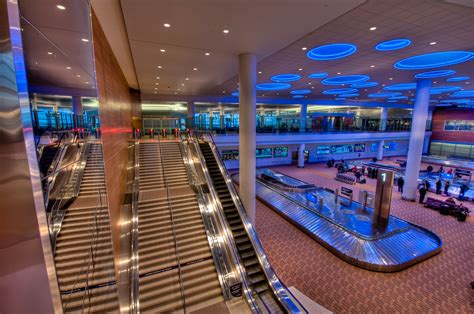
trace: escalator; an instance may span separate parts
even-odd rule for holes
[[[49,145],[44,147],[39,161],[39,168],[41,176],[41,177],[45,177],[48,173],[48,171],[59,149],[59,145],[54,144],[56,145]]]
[[[241,259],[249,279],[250,288],[257,294],[264,308],[271,313],[284,313],[286,311],[274,293],[263,270],[259,261],[253,245],[244,226],[236,206],[215,158],[211,148],[207,142],[199,142],[199,146],[206,163],[209,173],[213,181],[214,187],[217,193],[223,209],[225,217],[230,228]]]

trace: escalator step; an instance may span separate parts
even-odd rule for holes
[[[249,276],[250,276],[254,275],[258,273],[262,273],[262,270],[259,264],[258,263],[251,265],[247,267],[246,266],[246,271]]]
[[[268,284],[267,286],[266,282],[261,282],[254,285],[252,285],[254,289],[257,293],[258,294],[264,293],[264,292],[268,291]]]

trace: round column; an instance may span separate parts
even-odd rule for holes
[[[298,152],[298,160],[297,167],[300,168],[304,168],[305,162],[304,158],[305,144],[303,143],[304,144],[300,144]]]
[[[300,133],[302,133],[306,132],[306,125],[307,109],[307,105],[305,104],[301,104],[300,113]]]
[[[431,80],[421,80],[417,82],[416,98],[412,118],[412,123],[410,135],[409,145],[405,175],[404,192],[403,190],[402,198],[406,200],[415,201],[417,193],[417,182],[419,175],[423,146],[425,135],[426,119],[427,121],[430,96]]]
[[[377,160],[382,160],[383,158],[384,144],[384,140],[382,140],[378,142],[377,151],[377,157],[376,155]]]
[[[195,116],[195,105],[194,101],[188,101],[187,104],[187,127],[190,128],[196,128],[194,124],[195,124],[194,118]]]
[[[381,107],[380,124],[380,131],[386,131],[387,120],[388,112],[388,108],[384,107],[382,109]]]
[[[242,202],[253,225],[255,225],[255,197],[256,153],[256,56],[249,53],[239,54],[239,86],[240,90],[239,103],[239,119],[240,123],[239,130],[239,161],[240,195]]]

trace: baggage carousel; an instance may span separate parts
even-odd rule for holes
[[[422,261],[440,252],[442,248],[442,240],[434,233],[426,229],[391,215],[388,224],[383,230],[372,225],[372,208],[363,208],[360,203],[352,202],[342,197],[336,198],[334,193],[330,190],[321,188],[270,169],[257,169],[256,193],[258,198],[290,222],[306,233],[344,261],[359,267],[374,271],[385,272],[396,272]],[[232,177],[235,183],[239,183],[239,175],[235,173]]]

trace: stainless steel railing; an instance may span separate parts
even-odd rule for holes
[[[131,248],[130,279],[131,283],[130,296],[130,312],[133,314],[139,313],[139,250],[139,236],[138,225],[139,221],[138,214],[139,186],[140,177],[139,174],[140,165],[139,160],[139,142],[135,140],[134,149],[134,177],[132,197],[131,216]]]

